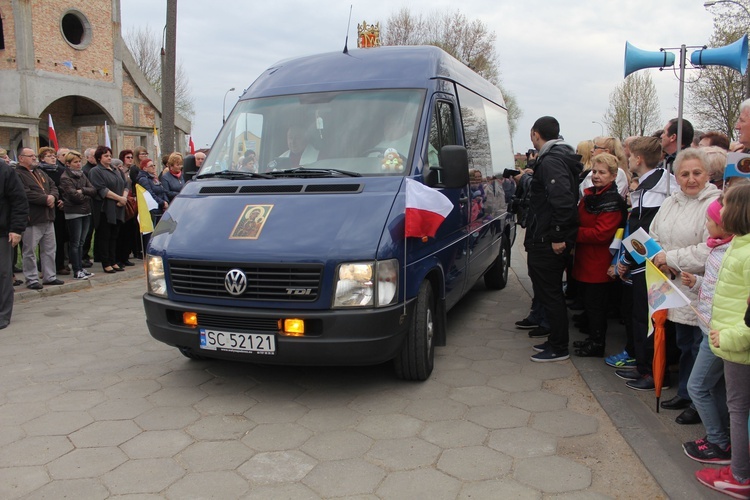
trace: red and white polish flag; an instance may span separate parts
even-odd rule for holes
[[[406,184],[405,237],[433,237],[442,223],[454,208],[453,203],[442,193],[412,179],[407,177]]]
[[[190,154],[194,155],[195,153],[195,146],[193,141],[192,136],[189,136],[189,148]]]
[[[54,147],[56,151],[59,149],[58,140],[56,134],[51,116],[51,114],[48,114],[48,129],[49,141]]]

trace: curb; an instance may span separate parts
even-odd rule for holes
[[[62,285],[47,285],[41,290],[33,290],[27,289],[25,285],[20,285],[14,288],[14,302],[26,302],[63,294],[85,290],[98,286],[136,279],[144,279],[145,275],[144,265],[136,263],[136,265],[125,269],[125,271],[114,274],[107,274],[102,271],[94,272],[94,276],[86,280],[76,280],[69,277],[71,276],[61,276],[60,279],[64,278],[65,283]],[[21,274],[20,279],[24,278]]]

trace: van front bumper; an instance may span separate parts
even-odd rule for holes
[[[251,309],[179,303],[144,293],[143,299],[148,329],[154,338],[166,344],[191,351],[195,355],[229,360],[268,364],[338,366],[370,365],[382,363],[392,359],[400,352],[409,327],[409,319],[413,310],[413,301],[407,303],[405,316],[403,304],[378,309],[356,309],[315,311],[305,310]],[[274,354],[241,353],[200,349],[201,314],[217,318],[226,318],[233,328],[211,328],[238,333],[251,333],[274,334],[276,349]],[[262,324],[272,324],[286,318],[304,319],[306,326],[306,337],[292,337],[280,335],[277,329],[272,332],[253,329],[248,325]],[[180,320],[184,312],[196,312],[198,316],[198,327],[192,327],[182,324]],[[250,327],[236,327],[245,323]]]

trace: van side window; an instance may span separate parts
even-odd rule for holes
[[[460,86],[457,86],[459,96],[461,116],[463,126],[465,143],[468,153],[470,167],[479,170],[483,178],[492,175],[493,170],[489,134],[483,100],[480,96]]]
[[[453,107],[450,102],[440,101],[436,102],[429,134],[428,157],[428,166],[440,166],[438,153],[443,145],[457,145],[455,130],[455,124]]]

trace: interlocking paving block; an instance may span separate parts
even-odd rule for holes
[[[459,387],[480,386],[485,384],[490,376],[468,368],[462,369],[448,370],[437,372],[433,372],[433,376],[437,381],[442,383],[449,387],[454,388]]]
[[[211,395],[192,406],[203,415],[242,415],[258,402],[251,397],[241,394],[229,394],[225,395]]]
[[[20,498],[48,483],[50,479],[44,467],[40,466],[31,466],[27,467],[21,466],[12,466],[14,467],[0,468],[0,498],[7,499],[16,498]]]
[[[187,432],[197,440],[219,440],[240,439],[253,429],[257,424],[251,420],[240,414],[241,415],[214,415],[201,417],[196,421],[185,429]]]
[[[514,473],[514,479],[547,493],[564,493],[584,489],[590,486],[592,475],[590,469],[569,459],[555,456],[546,456],[523,459],[517,462]]]
[[[295,399],[296,402],[310,409],[319,408],[323,409],[326,408],[345,407],[358,395],[356,390],[342,389],[335,387],[329,388],[309,389]]]
[[[95,478],[103,474],[112,470],[129,459],[118,447],[102,447],[100,448],[87,448],[77,449],[55,460],[48,465],[48,469],[51,476],[54,480],[63,479]]]
[[[153,393],[145,398],[157,406],[173,407],[184,406],[190,406],[197,403],[207,397],[207,394],[198,388],[192,387],[165,387]]]
[[[65,393],[65,389],[61,386],[57,384],[39,383],[8,391],[5,396],[8,402],[13,403],[22,403],[45,402],[55,397]]]
[[[239,467],[238,471],[249,481],[253,484],[266,484],[296,482],[302,480],[313,468],[317,464],[317,460],[297,450],[258,453]]]
[[[394,388],[393,392],[411,401],[418,400],[422,400],[437,399],[446,397],[450,389],[449,387],[431,378],[422,382],[402,382],[400,386]]]
[[[178,480],[167,489],[166,493],[166,497],[170,499],[206,498],[239,498],[247,492],[249,488],[248,482],[234,471],[212,471],[208,472],[198,472],[190,473]]]
[[[251,449],[262,452],[273,451],[280,451],[298,448],[308,440],[313,435],[312,431],[297,423],[280,423],[276,424],[261,424],[250,431],[242,438],[242,442]]]
[[[568,360],[560,362],[548,363],[536,363],[528,360],[527,364],[523,365],[521,369],[521,374],[527,376],[544,380],[569,377],[573,371],[573,364]],[[530,348],[527,354],[529,358],[534,353]]]
[[[440,347],[440,350],[436,352],[434,364],[434,371],[439,372],[445,370],[465,369],[471,367],[473,361],[468,358],[453,355],[454,353],[449,354],[445,352],[446,347]]]
[[[502,359],[494,359],[490,360],[481,360],[473,362],[471,368],[475,371],[482,373],[490,377],[495,377],[520,373],[522,365],[516,362]]]
[[[409,400],[391,390],[387,391],[370,392],[356,396],[348,405],[347,407],[364,415],[384,415],[401,412],[409,403]]]
[[[54,412],[43,415],[22,425],[22,427],[28,436],[37,435],[67,435],[90,424],[94,420],[89,414],[83,411],[76,411],[74,412]]]
[[[456,355],[470,359],[475,361],[480,360],[491,360],[499,358],[502,353],[496,349],[482,345],[476,345],[476,341],[471,345],[457,349]]]
[[[525,427],[520,428],[500,429],[491,432],[488,442],[488,446],[505,454],[517,458],[522,458],[551,455],[555,453],[557,449],[557,437],[543,432]]]
[[[484,385],[479,386],[461,387],[452,389],[450,393],[450,398],[460,402],[469,406],[483,406],[489,404],[505,403],[509,396],[506,392]]]
[[[234,470],[253,456],[255,452],[249,448],[240,441],[211,441],[207,442],[197,442],[192,444],[178,454],[175,458],[178,462],[190,470],[196,472],[227,470]]]
[[[366,456],[370,461],[389,470],[402,470],[428,466],[432,465],[437,459],[441,452],[440,448],[419,438],[414,437],[401,439],[381,440],[377,441],[367,453]]]
[[[519,427],[526,426],[531,414],[524,410],[510,406],[506,404],[496,404],[494,405],[480,406],[470,408],[466,415],[466,419],[489,429],[497,429]]]
[[[512,458],[499,452],[483,446],[473,446],[446,450],[442,453],[436,467],[442,471],[464,481],[476,481],[500,478],[506,475],[511,469],[513,462]]]
[[[113,495],[121,494],[158,493],[165,489],[185,474],[185,470],[172,459],[139,459],[126,462],[114,470],[101,477],[102,481]]]
[[[441,472],[431,469],[417,469],[419,470],[402,471],[389,474],[377,489],[376,494],[384,500],[393,499],[428,499],[432,500],[455,499],[461,487],[461,482]]]
[[[61,456],[71,451],[73,447],[68,438],[64,436],[31,436],[14,442],[0,449],[0,467],[14,467],[23,466],[44,465]]]
[[[565,408],[567,404],[567,399],[566,397],[539,390],[539,391],[518,392],[511,395],[507,404],[532,412],[539,412],[557,410],[561,410]]]
[[[389,415],[375,415],[363,417],[354,429],[374,439],[402,438],[416,436],[424,424],[422,421],[410,416],[398,414],[393,414]]]
[[[532,427],[557,436],[564,437],[568,437],[579,436],[596,433],[598,429],[599,423],[597,418],[589,415],[585,415],[568,410],[561,410],[563,411],[535,413],[532,422]]]
[[[297,500],[320,500],[320,496],[308,487],[300,483],[281,483],[279,484],[258,486],[253,484],[250,490],[246,495],[242,497],[245,500],[292,499]]]
[[[491,378],[488,383],[489,386],[497,388],[507,392],[520,392],[538,390],[542,388],[542,380],[518,374],[508,374]]]
[[[200,417],[199,413],[192,408],[191,407],[159,407],[153,408],[143,413],[135,418],[135,422],[144,430],[180,430],[198,420]]]
[[[88,413],[97,420],[126,420],[133,419],[153,408],[153,404],[141,396],[140,398],[130,399],[110,399],[88,410]]]
[[[105,499],[111,497],[106,487],[97,479],[91,479],[81,479],[59,480],[48,483],[35,491],[28,496],[26,500],[47,499],[85,499],[90,500]]]
[[[357,458],[345,460],[321,462],[313,468],[302,481],[306,485],[319,494],[323,498],[360,495],[372,493],[386,475],[382,469],[361,459]]]
[[[92,408],[106,400],[105,396],[101,390],[88,390],[84,391],[71,391],[51,399],[48,403],[49,410],[58,411],[71,411],[86,410]]]
[[[432,422],[425,424],[419,435],[425,440],[443,448],[456,448],[464,446],[468,446],[481,445],[485,440],[489,432],[486,428],[474,423],[463,420],[445,420],[447,421]]]
[[[87,373],[65,381],[60,384],[68,390],[90,390],[105,389],[123,380],[117,374],[97,374]]]
[[[26,433],[21,426],[16,425],[8,426],[4,425],[2,431],[0,434],[0,448],[13,442],[22,439],[26,437]]]
[[[126,399],[146,397],[162,388],[161,385],[154,380],[123,380],[123,381],[109,387],[104,390],[105,395],[111,399]]]
[[[493,499],[495,498],[520,499],[529,499],[527,500],[542,499],[542,494],[538,491],[533,489],[516,481],[511,478],[502,478],[504,479],[464,483],[457,499],[462,500]]]
[[[354,427],[362,417],[360,413],[348,408],[337,407],[335,408],[318,408],[312,409],[296,422],[315,432],[327,431]]]
[[[185,432],[181,430],[166,430],[162,431],[146,431],[119,446],[130,458],[167,458],[172,457],[194,442],[193,438]]]
[[[467,406],[460,402],[442,399],[441,400],[434,399],[420,400],[412,401],[403,412],[424,421],[435,421],[457,419],[462,417],[466,414]]]
[[[303,405],[292,401],[269,402],[260,400],[261,401],[244,413],[245,416],[257,423],[268,423],[295,422],[310,410]]]
[[[192,369],[187,369],[185,370],[176,370],[165,374],[157,378],[156,381],[160,383],[162,387],[179,387],[194,388],[215,378],[212,374],[202,370]]]
[[[358,432],[351,430],[343,430],[318,433],[309,438],[300,449],[312,456],[321,460],[339,460],[359,457],[369,450],[373,443],[372,439]]]
[[[0,420],[3,426],[19,425],[43,415],[48,411],[46,406],[43,402],[21,403],[14,403],[6,402],[0,406]]]
[[[97,421],[75,432],[69,436],[70,441],[78,448],[95,447],[118,446],[142,432],[141,428],[133,422],[128,420],[120,421]]]

